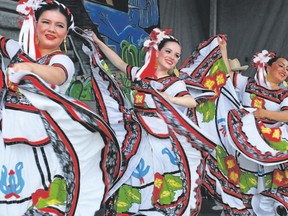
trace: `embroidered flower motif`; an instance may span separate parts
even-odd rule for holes
[[[214,89],[213,89],[215,93],[214,97],[210,99],[213,101],[217,99],[220,95],[220,88],[218,86]]]
[[[204,87],[208,88],[209,89],[214,91],[215,92],[215,96],[211,99],[213,100],[214,98],[214,100],[218,98],[220,94],[220,89],[226,84],[227,76],[226,78],[226,73],[223,71],[218,71],[218,72],[212,75],[210,75],[206,76],[203,80]]]
[[[262,110],[265,106],[265,100],[256,96],[252,98],[251,105],[253,108],[262,108]]]
[[[228,175],[227,175],[229,180],[235,184],[239,184],[239,183],[241,172],[238,165],[236,160],[234,156],[230,155],[225,158],[225,164],[228,171]]]
[[[226,167],[228,170],[232,169],[237,166],[237,162],[234,156],[230,155],[226,157],[225,160]]]
[[[53,181],[49,186],[47,190],[43,189],[38,189],[33,193],[31,194],[32,200],[32,206],[29,208],[34,208],[41,209],[44,213],[46,210],[44,209],[50,206],[64,206],[66,202],[67,199],[66,194],[66,184],[64,179],[56,177]]]
[[[205,87],[211,90],[215,89],[216,85],[216,81],[214,76],[209,76],[211,75],[207,76],[203,79],[204,88]]]
[[[264,127],[266,126],[262,123],[259,123],[260,129],[262,134],[271,134],[272,132],[271,128]]]
[[[47,199],[49,196],[49,191],[43,190],[44,189],[39,189],[34,192],[36,193],[32,193],[32,205],[34,206],[38,203],[41,198],[43,199]]]
[[[262,123],[259,124],[261,132],[264,138],[265,138],[269,141],[271,142],[275,142],[277,143],[281,141],[282,133],[281,129],[278,127],[274,128],[270,128],[264,127],[266,126]]]
[[[271,141],[278,142],[281,140],[282,130],[281,132],[280,128],[273,128],[272,137]]]
[[[164,178],[161,174],[157,172],[156,174],[155,172],[154,178],[154,182],[153,197],[153,203],[156,203],[160,196],[160,194],[159,196],[160,192],[162,189],[164,182]]]
[[[227,78],[226,75],[225,71],[219,71],[214,75],[216,76],[215,80],[216,79],[217,86],[220,88],[223,87],[226,83]]]
[[[241,173],[239,168],[237,167],[234,169],[232,169],[228,171],[228,177],[230,181],[237,185],[239,184],[240,176]]]
[[[142,107],[144,106],[145,98],[145,94],[140,92],[137,92],[134,96],[134,103],[136,106],[140,106]]]
[[[275,171],[274,169],[273,176],[273,186],[276,187],[286,187],[288,186],[287,183],[288,185],[288,180],[285,175],[285,172],[278,169],[276,169]]]
[[[156,173],[155,176],[154,185],[157,189],[161,189],[163,184],[163,177],[158,173]]]

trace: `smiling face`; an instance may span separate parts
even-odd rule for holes
[[[270,67],[269,65],[267,66],[268,72],[268,78],[269,82],[271,82],[279,85],[281,83],[287,78],[288,74],[288,62],[286,59],[282,58],[278,58],[275,62],[274,61]]]
[[[171,41],[169,41],[164,44],[164,46],[158,52],[158,66],[162,71],[166,70],[167,72],[175,67],[178,62],[180,58],[181,52],[181,47],[177,42]]]
[[[67,27],[67,21],[65,16],[57,10],[47,10],[42,13],[38,20],[36,30],[37,28],[37,32],[38,46],[42,55],[44,55],[59,49],[61,44],[66,37],[68,32]]]

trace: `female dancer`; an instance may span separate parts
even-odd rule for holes
[[[84,105],[70,98],[65,97],[64,94],[74,73],[74,64],[60,49],[60,45],[74,25],[73,17],[68,8],[56,1],[30,1],[20,1],[16,10],[25,16],[20,34],[20,43],[2,36],[0,40],[2,56],[10,58],[6,77],[4,73],[6,69],[2,68],[2,98],[1,115],[0,164],[2,168],[0,179],[0,205],[1,215],[93,215],[99,208],[118,171],[117,165],[120,157],[117,141],[110,127],[95,114],[87,109]]]
[[[235,90],[226,85],[222,90],[218,105],[223,110],[217,109],[218,115],[218,130],[222,125],[222,133],[220,133],[221,145],[217,146],[215,152],[208,157],[207,162],[208,167],[205,181],[205,185],[215,198],[222,202],[225,215],[286,215],[288,206],[287,203],[288,198],[287,187],[287,162],[288,158],[287,127],[286,123],[288,120],[287,116],[288,94],[287,89],[282,87],[282,84],[286,79],[288,75],[288,62],[285,58],[277,57],[273,54],[265,50],[261,53],[257,53],[253,60],[254,64],[257,69],[255,77],[245,77],[238,73],[233,73],[229,68],[226,44],[226,40],[219,40],[219,44],[225,61],[233,83]]]
[[[127,64],[113,51],[100,40],[93,32],[79,33],[87,39],[93,40],[98,47],[91,51],[86,48],[86,53],[90,55],[93,75],[95,79],[93,82],[101,113],[107,120],[116,133],[120,143],[122,143],[123,161],[119,177],[109,192],[110,197],[107,201],[106,210],[107,215],[135,214],[148,215],[196,215],[200,212],[201,200],[200,188],[203,158],[201,152],[190,144],[191,139],[196,142],[201,135],[199,131],[192,134],[193,138],[177,134],[162,118],[155,103],[155,98],[166,98],[166,104],[169,109],[181,113],[186,108],[191,108],[197,105],[195,100],[186,89],[186,84],[171,72],[179,60],[181,53],[181,48],[178,41],[166,31],[155,29],[150,33],[150,39],[143,44],[147,48],[146,61],[143,67],[139,68]],[[132,89],[132,95],[133,107],[127,108],[120,98],[118,93],[113,87],[113,81],[109,81],[108,75],[101,72],[103,62],[99,58],[99,53],[94,54],[99,46],[108,59],[120,70],[127,73],[128,77],[133,82]],[[202,135],[200,143],[212,142]],[[115,99],[114,101],[108,98],[105,94]],[[127,133],[134,138],[128,139]]]

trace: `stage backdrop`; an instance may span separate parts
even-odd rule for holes
[[[256,52],[260,52],[264,49],[276,52],[277,55],[288,57],[288,26],[286,21],[288,20],[288,0],[278,0],[276,1],[270,0],[183,0],[159,0],[160,14],[160,26],[163,28],[173,28],[174,32],[182,43],[184,50],[182,60],[200,41],[205,40],[209,37],[209,31],[214,21],[213,9],[210,14],[210,8],[211,4],[216,4],[216,26],[215,33],[227,34],[228,40],[228,48],[230,58],[238,58],[242,64],[247,64],[250,66],[248,70],[245,74],[250,75],[254,74],[254,68],[251,67],[251,59]]]
[[[256,52],[260,52],[264,49],[276,52],[276,54],[286,57],[288,56],[287,42],[288,28],[285,21],[288,19],[288,0],[279,0],[275,1],[269,0],[159,0],[58,0],[70,8],[75,17],[76,25],[82,28],[91,28],[97,32],[102,36],[104,41],[124,58],[129,55],[121,52],[120,44],[128,46],[134,46],[135,50],[139,51],[143,42],[153,27],[159,27],[163,29],[168,28],[173,29],[172,34],[179,39],[183,47],[182,56],[178,66],[180,66],[198,44],[208,39],[213,34],[226,34],[228,38],[228,50],[230,58],[238,58],[242,64],[247,64],[251,67],[244,73],[249,76],[253,75],[254,70],[251,66],[251,59]],[[91,83],[89,76],[88,58],[81,51],[81,41],[77,40],[73,35],[68,40],[68,55],[73,59],[77,71],[74,82],[69,90],[68,94],[81,100],[88,101],[95,99],[90,91]],[[0,34],[11,38],[18,39],[19,28],[18,23],[19,18],[15,10],[18,1],[14,0],[0,0]],[[141,58],[124,59],[132,64],[139,65],[143,63]],[[117,73],[110,63],[109,65],[113,72]]]

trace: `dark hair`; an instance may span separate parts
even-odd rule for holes
[[[175,42],[179,44],[181,46],[179,41],[173,37],[171,36],[168,37],[170,38],[165,38],[160,42],[158,46],[158,50],[161,50],[167,42]]]
[[[267,65],[272,66],[272,64],[278,60],[279,58],[283,58],[284,57],[275,56],[270,59],[269,60],[267,63]]]
[[[267,63],[267,65],[272,66],[272,64],[278,60],[278,59],[282,58],[287,60],[288,59],[282,56],[275,56],[271,58]]]
[[[74,21],[73,16],[68,8],[62,4],[56,1],[51,1],[51,2],[40,5],[42,6],[37,10],[35,12],[35,17],[36,21],[38,21],[40,16],[41,16],[43,12],[50,10],[56,10],[58,11],[66,17],[67,27],[68,30],[74,26]]]

